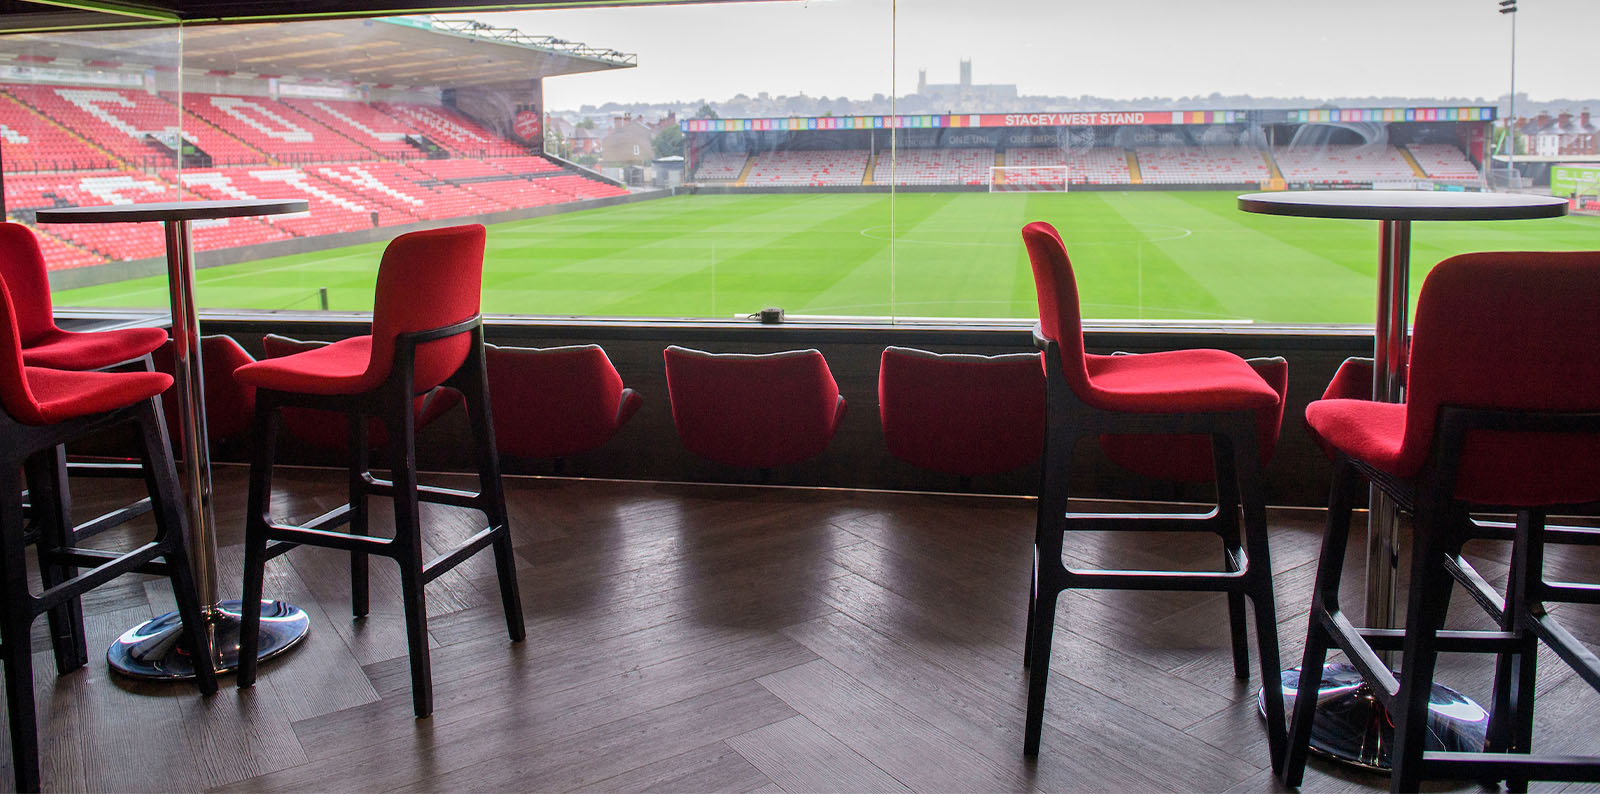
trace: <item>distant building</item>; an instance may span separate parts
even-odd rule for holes
[[[1597,146],[1600,130],[1591,123],[1590,112],[1586,108],[1576,118],[1567,110],[1553,118],[1544,112],[1532,120],[1524,123],[1521,128],[1529,151],[1536,155],[1549,157],[1600,154]]]
[[[654,157],[652,142],[654,135],[650,128],[638,120],[618,119],[612,124],[612,131],[600,140],[601,160],[602,165],[607,168],[649,164]]]
[[[971,59],[961,59],[960,64],[960,82],[956,84],[931,84],[927,82],[926,69],[919,69],[917,94],[936,106],[941,106],[950,110],[966,110],[989,109],[1017,99],[1018,93],[1016,84],[973,84]]]

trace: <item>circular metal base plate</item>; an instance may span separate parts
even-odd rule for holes
[[[170,612],[131,629],[113,642],[107,652],[108,664],[118,673],[141,679],[172,680],[192,679],[194,675],[192,651],[183,636],[181,621],[178,612]],[[264,660],[286,651],[305,637],[309,629],[309,620],[302,608],[277,600],[263,600],[258,658]],[[236,670],[239,657],[239,629],[241,621],[241,601],[226,601],[207,611],[205,616],[215,655],[214,668],[219,674]]]
[[[1385,773],[1389,771],[1394,727],[1390,716],[1354,667],[1347,664],[1329,664],[1323,668],[1310,743],[1311,752],[1322,757],[1372,771]],[[1431,692],[1425,751],[1479,752],[1483,750],[1489,715],[1481,706],[1458,692],[1436,683]],[[1300,670],[1282,671],[1281,684],[1287,712],[1292,713],[1299,686]],[[1258,706],[1264,706],[1262,695],[1258,695]]]

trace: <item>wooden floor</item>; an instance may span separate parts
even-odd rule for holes
[[[108,674],[100,650],[125,629],[170,607],[165,582],[128,577],[95,592],[86,602],[93,663],[58,679],[46,651],[35,655],[46,790],[163,791],[1050,791],[1273,791],[1263,728],[1253,706],[1257,682],[1232,678],[1223,599],[1214,595],[1088,592],[1062,594],[1041,757],[1030,763],[1021,754],[1025,686],[1021,658],[1034,503],[1017,499],[543,479],[508,480],[528,640],[508,642],[488,555],[470,561],[427,588],[437,709],[431,719],[412,718],[397,574],[387,560],[373,559],[371,616],[350,619],[346,557],[328,550],[300,549],[269,563],[267,591],[306,607],[314,628],[302,647],[264,667],[258,685],[202,699],[190,686],[131,682]],[[1298,660],[1322,514],[1316,511],[1274,511],[1271,538],[1286,667]],[[1538,742],[1550,749],[1591,752],[1600,746],[1600,698],[1553,660],[1542,668]],[[1221,557],[1212,539],[1090,536],[1072,541],[1073,556],[1132,567],[1154,564],[1214,565]],[[216,476],[224,593],[237,595],[243,472],[223,467]],[[277,513],[303,519],[337,503],[342,474],[301,470],[281,477]],[[1387,780],[1313,763],[1304,791],[1386,789]],[[1442,677],[1481,699],[1489,670],[1482,660],[1447,657]],[[444,508],[424,512],[440,544],[474,531],[475,514]],[[81,516],[124,485],[101,480],[75,483]],[[1589,640],[1600,638],[1600,612],[1564,606],[1571,628]],[[1565,553],[1551,563],[1574,579],[1595,560]],[[1504,549],[1486,546],[1480,571],[1503,577]]]

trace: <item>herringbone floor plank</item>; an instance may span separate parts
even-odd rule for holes
[[[1020,755],[1025,687],[1021,656],[1034,518],[1030,499],[548,479],[510,479],[507,483],[529,639],[507,641],[490,559],[473,560],[431,585],[427,593],[437,710],[429,720],[412,718],[398,577],[386,560],[372,560],[372,614],[350,618],[346,557],[333,551],[303,548],[269,562],[267,592],[307,607],[314,629],[303,647],[263,666],[258,686],[202,699],[189,686],[127,681],[108,674],[100,652],[119,632],[171,605],[160,580],[118,582],[86,598],[93,664],[56,679],[41,624],[35,630],[43,767],[47,790],[764,792],[859,791],[1276,791],[1254,702],[1258,682],[1233,679],[1221,596],[1160,593],[1068,592],[1062,595],[1041,757],[1031,764]],[[1271,536],[1285,666],[1298,661],[1322,519],[1320,511],[1274,510]],[[1599,697],[1555,662],[1541,667],[1540,743],[1583,752],[1600,746]],[[1213,567],[1221,558],[1209,537],[1101,535],[1071,539],[1070,556],[1103,562]],[[244,472],[221,466],[215,476],[224,597],[238,593]],[[308,518],[340,500],[341,474],[289,469],[280,476],[275,511],[286,518]],[[1314,762],[1304,788],[1308,792],[1381,790],[1387,780]],[[1490,668],[1483,659],[1445,658],[1440,678],[1485,699]],[[95,479],[73,483],[83,516],[130,493],[128,484]],[[476,518],[441,508],[425,513],[436,548],[471,532]],[[1574,579],[1595,568],[1596,552],[1561,550],[1550,564]],[[1561,607],[1573,630],[1600,640],[1600,609]],[[1485,576],[1504,576],[1505,550],[1486,544],[1478,555]],[[107,534],[108,545],[131,543],[142,527]],[[373,524],[380,532],[390,512],[379,506]],[[1349,593],[1358,604],[1359,569]]]

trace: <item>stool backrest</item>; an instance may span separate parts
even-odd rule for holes
[[[482,225],[472,224],[403,234],[391,241],[382,257],[375,291],[371,359],[364,381],[374,386],[388,376],[393,362],[397,335],[448,326],[478,315],[481,303],[482,271],[486,232]],[[420,393],[440,384],[463,364],[472,341],[466,334],[419,344],[414,373],[414,387]]]
[[[8,415],[17,421],[26,424],[49,424],[43,416],[39,405],[29,387],[23,370],[22,345],[17,326],[15,310],[6,279],[0,275],[0,405]]]
[[[1072,390],[1081,397],[1090,393],[1082,330],[1079,298],[1074,275],[1064,244],[1055,228],[1047,222],[1033,222],[1023,228],[1022,233],[1034,274],[1039,312],[1040,329],[1043,336],[1056,342],[1059,347],[1063,376]]]
[[[674,423],[684,446],[696,454],[727,465],[761,468],[798,463],[822,453],[844,415],[844,405],[822,353],[814,349],[765,354],[716,354],[674,346],[664,350],[665,369]]]
[[[1498,252],[1466,254],[1445,260],[1432,270],[1419,293],[1408,377],[1405,433],[1400,454],[1400,470],[1418,470],[1430,453],[1441,407],[1541,412],[1600,412],[1600,252]],[[1472,431],[1460,460],[1456,494],[1464,499],[1511,504],[1551,504],[1600,498],[1600,435],[1508,434]]]
[[[890,346],[881,355],[878,387],[880,418],[887,448],[894,456],[919,467],[964,477],[1003,473],[1032,464],[1042,453],[1045,428],[1045,381],[1039,353],[1020,353],[989,356],[962,354],[940,354],[915,349]]]
[[[0,225],[0,277],[4,278],[13,300],[13,314],[22,346],[27,346],[34,340],[55,328],[51,295],[45,260],[33,230],[21,224],[7,222]]]

